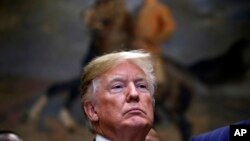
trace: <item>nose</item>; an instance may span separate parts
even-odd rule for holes
[[[139,94],[134,83],[132,82],[130,82],[128,86],[127,98],[127,102],[138,102],[139,100]]]

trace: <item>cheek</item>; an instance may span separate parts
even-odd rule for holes
[[[153,103],[153,98],[152,100],[151,96],[147,96],[149,97],[145,97],[144,100],[144,105],[145,109],[147,109],[149,114],[153,115],[153,106],[154,108]]]
[[[111,95],[107,94],[106,96],[99,99],[98,104],[99,110],[97,110],[103,113],[101,114],[108,114],[110,117],[110,114],[115,115],[119,114],[122,110],[122,106],[124,102],[123,98],[121,96],[115,95]]]

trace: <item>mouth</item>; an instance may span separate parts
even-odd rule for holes
[[[137,115],[142,114],[146,115],[145,111],[141,110],[143,109],[137,108],[132,108],[128,110],[124,113],[124,115],[127,114]]]

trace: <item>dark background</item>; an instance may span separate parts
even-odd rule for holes
[[[25,0],[0,0],[0,7],[0,104],[0,129],[5,130],[13,130],[18,132],[23,136],[25,140],[59,140],[57,138],[74,140],[87,139],[92,137],[81,122],[82,114],[80,110],[78,100],[73,111],[77,120],[82,128],[73,136],[62,129],[60,123],[57,118],[57,112],[61,103],[61,96],[52,100],[45,110],[43,117],[43,121],[38,126],[33,124],[24,124],[20,123],[19,119],[24,111],[29,107],[31,103],[45,91],[47,87],[56,82],[66,81],[74,77],[79,75],[81,59],[86,55],[90,39],[90,35],[83,23],[80,14],[88,7],[94,3],[90,0],[45,0],[41,1]],[[203,60],[210,60],[221,56],[227,52],[232,44],[240,38],[244,38],[248,42],[250,41],[250,2],[247,0],[165,0],[164,3],[168,4],[172,11],[177,24],[177,30],[169,41],[162,45],[164,52],[164,56],[171,58],[178,64],[187,68]],[[242,79],[230,80],[231,76],[230,74],[226,76],[227,80],[217,83],[209,84],[201,81],[197,81],[197,94],[194,98],[188,113],[189,118],[193,124],[193,133],[194,135],[250,117],[250,72],[248,68],[242,75],[236,75]],[[158,127],[161,136],[171,140],[179,140],[179,136],[176,128],[166,121],[166,123]],[[250,65],[250,45],[247,43],[245,48],[241,55],[245,65]],[[127,0],[131,13],[140,1]],[[215,68],[223,69],[223,64]],[[234,58],[230,58],[227,62],[234,60]],[[50,117],[48,121],[45,117]],[[60,135],[68,136],[64,138]]]

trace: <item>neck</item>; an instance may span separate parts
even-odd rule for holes
[[[122,132],[114,136],[115,138],[111,140],[118,141],[145,141],[146,136],[148,132],[147,130],[147,132],[143,131],[143,130],[139,132],[135,132],[134,130],[129,130],[131,131],[120,131]],[[132,131],[133,133],[130,132]]]
[[[126,128],[110,130],[107,128],[103,130],[97,130],[97,133],[109,139],[109,140],[116,141],[145,141],[146,136],[148,133],[150,129],[150,127],[144,127],[140,128],[136,128],[138,129],[132,128]]]

